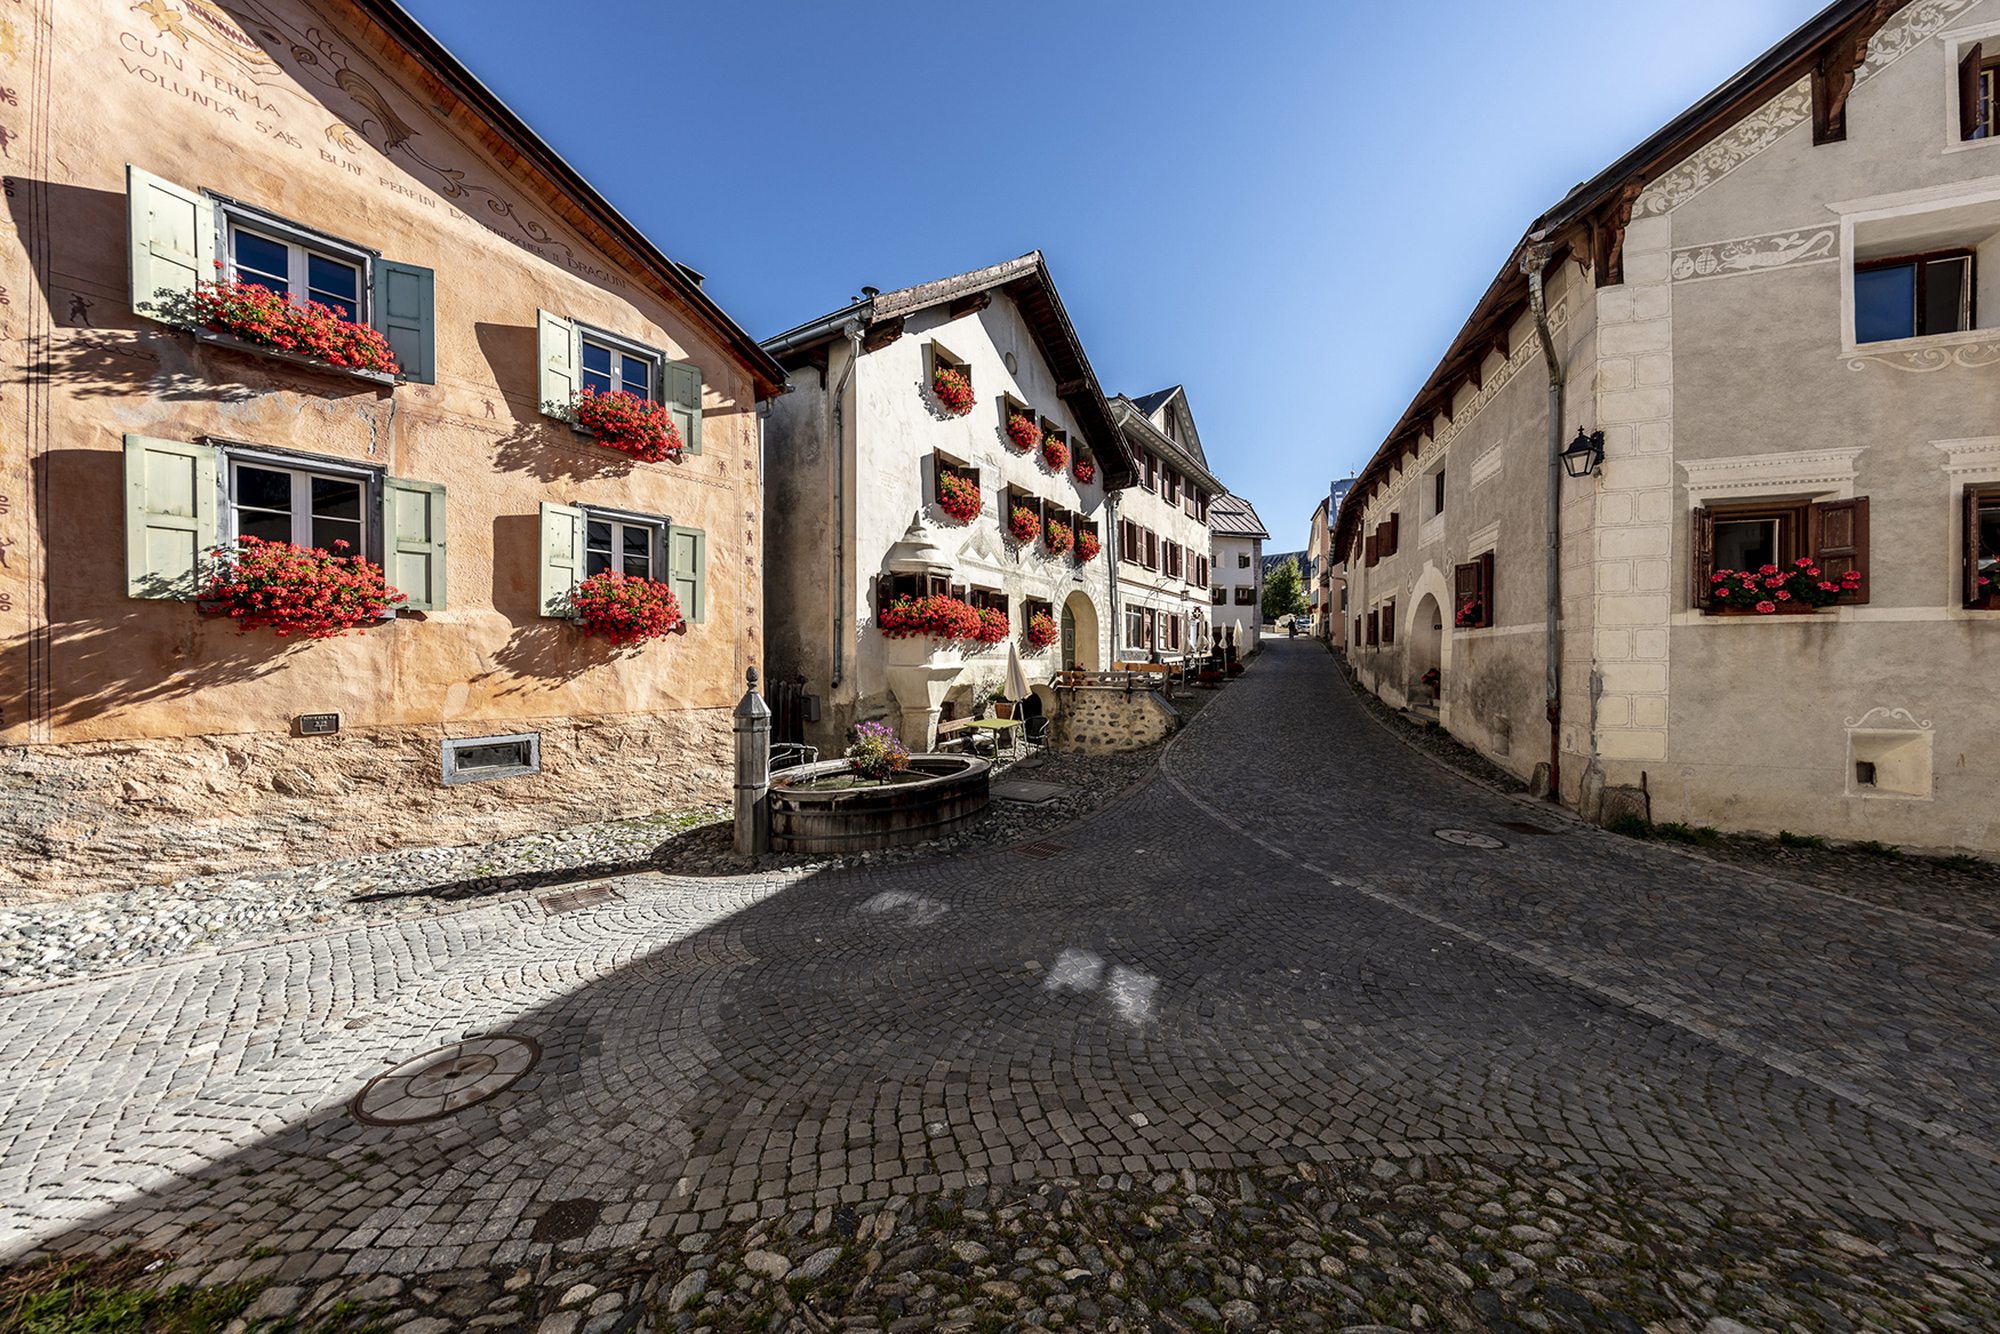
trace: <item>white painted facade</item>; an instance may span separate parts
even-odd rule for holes
[[[1263,545],[1268,536],[1250,504],[1236,497],[1224,495],[1211,504],[1209,519],[1211,551],[1211,618],[1219,641],[1227,643],[1232,630],[1239,653],[1248,654],[1259,648],[1263,619]]]
[[[1210,589],[1211,564],[1208,504],[1225,490],[1206,467],[1183,392],[1177,388],[1137,402],[1122,396],[1111,404],[1136,461],[1137,483],[1113,495],[1114,523],[1108,528],[1117,584],[1117,662],[1175,661],[1206,654],[1214,641]],[[1149,414],[1141,405],[1155,399]]]

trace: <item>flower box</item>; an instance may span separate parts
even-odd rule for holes
[[[676,596],[667,583],[608,571],[586,578],[570,593],[569,604],[575,620],[588,636],[603,636],[615,647],[687,630]]]
[[[955,416],[962,416],[970,412],[975,405],[976,399],[969,379],[963,371],[947,366],[939,366],[933,374],[932,383],[933,394],[947,411]]]
[[[979,644],[989,645],[1001,643],[1006,640],[1010,631],[1010,624],[1007,612],[995,608],[979,608],[979,624],[970,637]]]
[[[1006,427],[1007,435],[1014,446],[1024,452],[1035,449],[1040,443],[1043,433],[1030,415],[1010,411],[1007,418]]]
[[[931,595],[920,598],[900,597],[878,613],[878,627],[886,637],[899,639],[922,637],[950,640],[976,638],[983,627],[980,610],[959,599],[943,595]]]
[[[1096,472],[1095,464],[1080,450],[1076,454],[1073,465],[1072,473],[1076,481],[1080,484],[1089,484],[1094,480]]]
[[[1087,563],[1095,559],[1101,552],[1101,539],[1094,533],[1086,529],[1078,533],[1076,539],[1076,556],[1079,564]]]
[[[1059,556],[1068,552],[1074,544],[1074,534],[1071,528],[1051,518],[1044,526],[1044,542],[1050,553]]]
[[[622,390],[601,394],[588,385],[561,412],[574,428],[590,434],[600,444],[627,454],[643,462],[679,461],[684,448],[683,438],[665,406]]]
[[[1041,443],[1041,450],[1043,461],[1052,472],[1060,473],[1067,467],[1070,457],[1068,446],[1057,438],[1045,434]]]
[[[257,356],[303,368],[357,379],[387,387],[394,387],[398,382],[397,374],[351,367],[337,366],[321,359],[288,351],[262,343],[248,341],[205,329],[189,330],[198,343]]]
[[[247,536],[239,538],[235,547],[217,552],[216,565],[197,597],[202,611],[234,619],[240,633],[267,627],[280,637],[326,638],[343,636],[350,630],[385,619],[385,613],[407,596],[387,586],[383,569],[357,556],[341,555],[348,544],[336,541],[332,552]]]
[[[1820,606],[1833,605],[1843,594],[1859,587],[1861,575],[1851,570],[1837,581],[1827,578],[1811,557],[1799,557],[1786,570],[1769,563],[1755,571],[1717,570],[1710,575],[1709,614],[1809,614]]]
[[[980,490],[976,484],[955,474],[940,471],[938,477],[938,505],[951,517],[963,523],[969,523],[977,519],[984,509]]]
[[[320,303],[295,301],[258,283],[238,282],[198,282],[193,292],[177,300],[173,320],[192,331],[199,341],[234,348],[304,366],[354,375],[378,383],[394,384],[399,369],[385,337],[376,329],[347,320],[339,311]]]
[[[1031,648],[1044,649],[1056,643],[1060,636],[1059,628],[1051,613],[1044,611],[1033,614],[1024,630],[1024,637]]]
[[[1010,510],[1008,529],[1016,541],[1024,545],[1034,542],[1041,531],[1040,519],[1033,510],[1016,506]]]

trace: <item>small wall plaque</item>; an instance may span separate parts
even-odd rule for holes
[[[299,715],[298,725],[301,735],[309,736],[334,734],[340,730],[340,716],[336,713]]]

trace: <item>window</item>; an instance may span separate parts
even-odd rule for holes
[[[1974,288],[1974,254],[1969,250],[1949,250],[1920,255],[1857,263],[1854,282],[1856,342],[1867,343],[1975,329]]]
[[[2000,611],[2000,488],[1967,488],[1964,494],[1964,605],[1968,608]]]
[[[1236,585],[1234,592],[1234,605],[1239,606],[1254,606],[1256,602],[1256,591],[1254,586],[1246,585]]]
[[[1392,513],[1377,529],[1375,560],[1380,560],[1396,554],[1399,540],[1399,521],[1400,517],[1399,513]]]
[[[963,376],[968,386],[972,385],[972,371],[969,363],[957,357],[939,343],[934,340],[925,344],[926,365],[924,383],[926,391],[934,394],[933,387],[937,372],[948,369],[956,371]]]
[[[1368,534],[1364,540],[1365,565],[1372,568],[1379,563],[1378,540],[1377,534]]]
[[[990,609],[999,611],[1004,614],[1009,611],[1009,597],[1005,592],[996,589],[974,586],[971,591],[970,602],[975,608],[983,610]]]
[[[934,452],[932,493],[934,501],[941,497],[942,480],[948,476],[956,477],[972,486],[976,490],[980,488],[981,476],[979,469],[963,465],[942,452]]]
[[[1246,569],[1250,567],[1251,563],[1251,555],[1247,552],[1239,552],[1237,558],[1237,565],[1239,569]]]
[[[224,208],[229,234],[229,278],[260,285],[300,303],[315,301],[334,309],[346,322],[365,323],[364,280],[370,255],[362,250],[319,241],[308,244],[299,233],[281,232],[272,222],[254,225],[248,214],[231,205]]]
[[[539,734],[514,735],[477,738],[449,739],[442,743],[442,782],[449,785],[540,773]]]
[[[1769,564],[1784,569],[1801,557],[1811,557],[1830,582],[1840,582],[1850,570],[1861,574],[1859,586],[1838,599],[1843,605],[1868,602],[1868,500],[1864,496],[1853,500],[1815,503],[1801,501],[1753,502],[1693,510],[1691,591],[1693,604],[1712,612],[1708,596],[1712,574],[1722,570],[1755,571]]]
[[[1469,563],[1454,566],[1455,604],[1453,613],[1455,627],[1464,629],[1490,627],[1495,624],[1492,592],[1494,553],[1488,551]]]
[[[1446,481],[1444,469],[1440,468],[1434,475],[1433,488],[1434,493],[1432,515],[1442,514],[1445,508],[1446,490]]]
[[[610,345],[586,333],[580,335],[579,377],[583,386],[601,395],[622,391],[650,402],[654,400],[652,389],[657,358],[651,355],[643,355]]]
[[[1182,572],[1182,549],[1179,543],[1168,540],[1163,542],[1163,573],[1177,578]]]
[[[1380,634],[1381,614],[1379,610],[1369,611],[1366,620],[1366,644],[1372,648],[1380,644]]]
[[[1148,491],[1158,491],[1158,459],[1150,453],[1141,452],[1141,460],[1143,468],[1142,484]]]
[[[1394,640],[1395,602],[1392,600],[1384,603],[1381,609],[1381,642],[1385,645],[1392,644]]]
[[[586,509],[586,578],[610,571],[630,577],[653,578],[660,528],[655,524],[600,517]]]
[[[541,502],[538,590],[542,616],[567,617],[569,594],[584,579],[607,570],[669,583],[687,623],[700,624],[706,620],[706,536],[703,530],[676,525],[663,517]]]
[[[1996,79],[2000,79],[2000,58],[1986,58],[1982,43],[1960,48],[1963,53],[1959,65],[1959,87],[1960,139],[1967,141],[2000,137],[2000,98],[1996,98]]]
[[[1128,608],[1126,615],[1126,644],[1128,648],[1142,650],[1151,648],[1152,610],[1144,608]]]
[[[1160,566],[1159,542],[1158,535],[1151,530],[1143,530],[1144,544],[1144,564],[1148,569],[1157,571]]]
[[[1165,642],[1164,647],[1170,650],[1178,650],[1182,647],[1183,629],[1183,617],[1178,615],[1164,617]]]
[[[1226,605],[1228,597],[1228,590],[1222,586],[1213,586],[1211,590],[1211,605]]]
[[[1163,480],[1163,498],[1167,503],[1178,505],[1181,499],[1182,479],[1179,473],[1172,469],[1166,469]]]
[[[1197,556],[1193,563],[1194,567],[1189,576],[1188,582],[1198,586],[1207,586],[1210,581],[1210,563],[1207,556]]]
[[[543,310],[538,312],[538,349],[541,362],[538,390],[542,413],[569,422],[570,403],[587,387],[598,393],[624,391],[665,406],[689,454],[702,454],[703,379],[699,366],[670,359],[664,352],[606,330],[592,328]]]
[[[356,470],[325,471],[315,468],[286,468],[258,460],[230,459],[230,537],[247,536],[333,552],[340,543],[340,555],[369,555],[364,503],[373,474]]]

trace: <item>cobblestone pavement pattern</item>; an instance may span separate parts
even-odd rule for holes
[[[132,1240],[215,1282],[272,1274],[287,1283],[545,1261],[533,1230],[557,1202],[587,1199],[602,1207],[574,1250],[623,1248],[812,1211],[1040,1178],[1278,1169],[1294,1163],[1513,1152],[1700,1181],[1780,1207],[1858,1211],[1994,1242],[2000,1174],[1993,936],[1757,879],[1545,818],[1546,838],[1506,829],[1535,811],[1447,775],[1366,720],[1318,646],[1277,642],[1167,749],[1161,777],[1060,839],[1069,848],[1048,861],[1002,851],[935,864],[726,878],[622,877],[617,898],[557,914],[533,897],[0,997],[0,1253]],[[401,1127],[358,1124],[347,1105],[372,1076],[458,1040],[502,1032],[533,1039],[540,1062],[505,1090],[441,1119]],[[1504,848],[1452,845],[1436,829],[1492,834]]]

